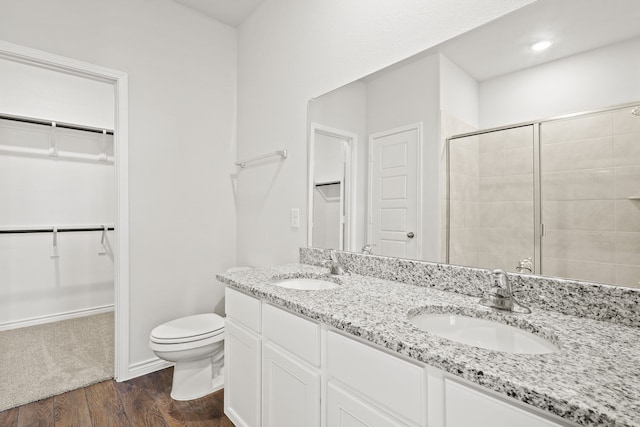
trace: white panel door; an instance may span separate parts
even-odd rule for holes
[[[369,243],[375,244],[375,253],[380,255],[410,258],[420,257],[418,241],[421,236],[417,236],[419,215],[418,193],[419,169],[419,128],[415,126],[401,130],[384,132],[370,135],[370,188]]]

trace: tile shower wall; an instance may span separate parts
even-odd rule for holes
[[[633,198],[640,195],[640,117],[631,115],[629,107],[602,113],[545,123],[541,125],[541,143],[542,221],[545,226],[545,234],[542,239],[542,274],[628,286],[639,287],[640,277],[640,199]]]
[[[451,209],[450,260],[452,264],[472,265],[484,268],[501,268],[512,272],[520,259],[534,256],[533,155],[533,126],[526,126],[452,140],[450,148],[451,162]]]

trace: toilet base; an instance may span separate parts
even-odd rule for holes
[[[172,387],[170,395],[172,399],[181,401],[197,399],[219,390],[223,388],[224,382],[223,368],[222,367],[214,378],[211,357],[198,360],[177,362],[174,368]]]

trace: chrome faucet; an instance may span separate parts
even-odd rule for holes
[[[493,287],[489,290],[488,295],[482,298],[479,302],[482,305],[492,308],[509,311],[523,313],[527,314],[531,313],[531,309],[518,302],[513,295],[510,283],[507,275],[503,270],[497,269],[492,271],[492,281]]]
[[[330,260],[324,260],[323,265],[330,267],[330,275],[348,275],[349,273],[344,265],[343,265],[338,261],[335,250],[331,249],[330,252]]]
[[[375,246],[375,244],[365,244],[362,248],[362,250],[361,250],[363,254],[369,254],[369,255],[373,254],[373,246]]]
[[[534,269],[533,262],[531,258],[532,257],[528,257],[519,261],[517,266],[516,267],[516,271],[519,273],[533,273],[533,267]]]

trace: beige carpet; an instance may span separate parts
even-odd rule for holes
[[[114,317],[112,312],[41,325],[0,332],[0,411],[75,389],[114,377]]]

